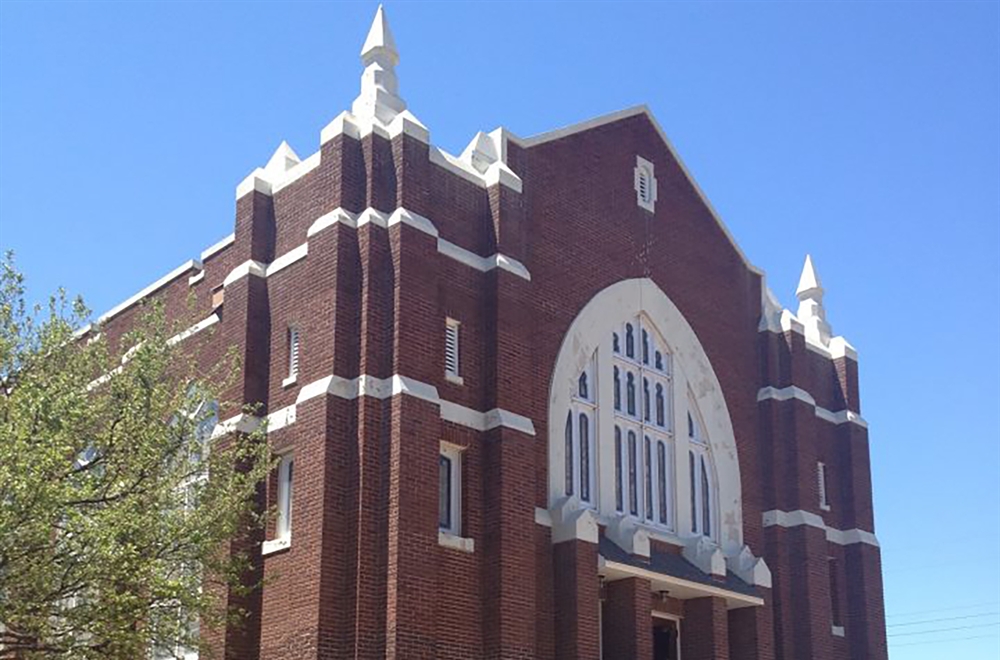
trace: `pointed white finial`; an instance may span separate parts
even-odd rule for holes
[[[818,298],[821,302],[824,291],[810,255],[807,254],[796,292],[796,296],[800,301],[806,298]]]
[[[300,159],[294,151],[286,141],[282,141],[263,169],[269,175],[280,175],[287,171],[299,163]]]
[[[393,65],[398,64],[399,56],[394,39],[384,12],[384,7],[380,4],[364,44],[361,51],[361,57],[364,64],[368,65],[378,54],[383,53],[392,60]]]
[[[377,11],[361,52],[361,59],[365,67],[361,82],[361,92],[352,105],[352,113],[357,117],[363,119],[375,119],[384,124],[390,123],[395,117],[406,108],[406,103],[398,96],[398,81],[394,68],[399,62],[399,54],[381,4]]]
[[[808,336],[821,343],[825,346],[829,344],[832,331],[830,326],[827,322],[823,302],[824,291],[810,255],[807,254],[796,292],[796,295],[800,302],[796,316],[803,325]]]

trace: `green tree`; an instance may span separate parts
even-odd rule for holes
[[[26,307],[23,278],[7,254],[0,275],[0,658],[172,658],[198,646],[198,627],[234,624],[240,613],[227,610],[218,594],[256,586],[246,583],[248,556],[229,550],[233,539],[260,529],[266,516],[254,506],[263,480],[272,466],[263,429],[247,434],[228,433],[209,442],[218,417],[219,395],[239,370],[234,358],[225,360],[207,372],[199,369],[199,351],[211,329],[181,342],[169,340],[177,331],[155,304],[145,307],[139,319],[113,350],[98,329],[79,332],[89,314],[80,301],[70,302],[62,291],[52,297],[47,310]]]

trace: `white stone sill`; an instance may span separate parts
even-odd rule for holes
[[[845,637],[845,630],[843,626],[831,625],[831,635],[838,637]]]
[[[464,379],[460,376],[453,374],[449,372],[446,372],[445,377],[447,381],[464,387]]]
[[[288,377],[283,380],[281,384],[281,388],[286,388],[297,383],[297,374]]]
[[[291,540],[290,535],[284,537],[266,541],[262,545],[262,555],[265,556],[289,549],[291,544]]]
[[[464,552],[469,553],[474,553],[474,539],[462,537],[440,530],[439,529],[438,539],[439,545]]]

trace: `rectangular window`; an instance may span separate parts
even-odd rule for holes
[[[832,626],[841,628],[842,624],[840,606],[839,571],[839,566],[836,558],[828,557],[829,582],[831,611],[832,617]]]
[[[818,490],[819,496],[819,506],[821,510],[828,511],[831,509],[828,499],[826,465],[822,462],[818,462],[817,465]]]
[[[292,520],[293,477],[294,459],[290,453],[279,458],[277,493],[277,505],[278,511],[276,532],[278,539],[286,539],[290,537]]]
[[[459,355],[459,322],[450,318],[446,318],[445,345],[445,369],[446,377],[452,379],[456,379],[460,378],[459,370],[460,368]]]
[[[297,379],[299,369],[300,335],[298,328],[290,326],[287,334],[288,356],[288,381],[293,381]]]
[[[461,447],[441,442],[439,458],[439,531],[459,537],[461,533]]]

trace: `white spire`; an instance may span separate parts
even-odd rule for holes
[[[377,56],[378,51],[382,51],[392,60],[393,65],[398,64],[399,56],[394,39],[385,16],[383,6],[380,4],[364,44],[361,51],[362,62],[367,66]]]
[[[805,297],[818,297],[821,303],[823,293],[823,289],[819,278],[812,261],[811,255],[807,254],[797,289],[796,295],[800,301]],[[815,295],[818,291],[818,296]]]
[[[809,337],[825,346],[829,345],[832,331],[830,326],[827,322],[823,302],[824,291],[810,255],[807,254],[797,289],[796,294],[799,301],[797,316]]]
[[[376,119],[386,125],[407,107],[398,94],[398,81],[394,69],[399,62],[399,54],[381,4],[377,11],[361,52],[362,63],[365,67],[361,80],[361,92],[352,105],[352,112],[356,117],[364,119]]]

